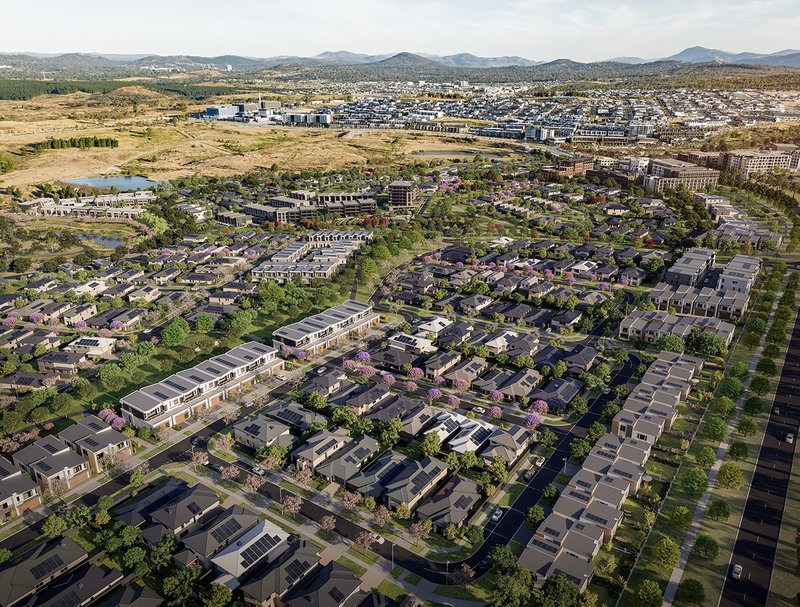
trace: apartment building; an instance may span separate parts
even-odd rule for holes
[[[666,271],[665,280],[668,284],[675,286],[682,285],[696,286],[704,280],[708,273],[714,265],[716,257],[715,251],[712,249],[693,247],[687,251]]]
[[[412,211],[418,205],[419,191],[416,184],[412,181],[397,180],[391,182],[388,186],[388,204],[391,211],[396,212],[405,212]]]
[[[683,185],[691,191],[696,191],[714,185],[718,182],[720,172],[717,170],[698,166],[689,162],[668,158],[650,159],[649,172],[644,181],[645,187],[656,192],[661,193],[668,189],[675,189]]]
[[[718,289],[726,291],[731,291],[745,294],[750,292],[762,268],[762,261],[760,257],[738,254],[731,259],[720,274],[718,281]]]
[[[328,309],[298,322],[287,325],[273,332],[273,347],[280,349],[302,350],[312,354],[317,354],[326,349],[334,347],[342,343],[351,336],[363,335],[372,327],[378,324],[380,317],[373,310],[372,305],[361,303],[353,300],[349,300],[341,304]]]
[[[223,401],[232,390],[248,386],[255,382],[259,376],[272,375],[283,370],[284,361],[277,357],[277,350],[259,342],[251,341],[184,371],[174,374],[162,381],[131,393],[121,399],[122,415],[126,422],[137,427],[170,427],[184,422],[191,417]]]
[[[798,170],[797,158],[790,153],[782,151],[732,151],[720,153],[720,163],[723,169],[733,171],[746,180],[752,175],[759,173],[771,173],[776,170]]]
[[[666,335],[676,335],[685,339],[695,328],[705,332],[711,332],[722,337],[726,344],[730,346],[736,326],[728,322],[717,318],[677,315],[662,311],[650,311],[634,310],[621,321],[619,331],[619,339],[634,340],[639,339],[649,343],[654,343]]]
[[[749,302],[749,294],[733,290],[713,289],[709,287],[699,288],[686,285],[673,286],[660,281],[650,292],[649,299],[659,310],[691,315],[713,317],[725,319],[737,319],[743,317]]]

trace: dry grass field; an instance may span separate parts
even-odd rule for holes
[[[183,119],[186,114],[210,104],[186,104],[179,99],[132,86],[105,95],[77,94],[37,97],[28,101],[0,101],[0,154],[13,158],[14,169],[0,177],[0,186],[18,186],[24,191],[40,183],[110,174],[141,174],[157,180],[193,175],[234,175],[256,167],[276,166],[289,170],[317,168],[331,169],[363,164],[399,165],[420,159],[419,152],[437,153],[436,159],[459,158],[476,153],[503,153],[502,145],[466,140],[460,136],[396,131],[343,131],[339,130],[272,127],[257,124],[213,123]],[[26,151],[27,146],[50,137],[90,136],[114,137],[119,140],[119,148],[105,148],[46,150],[35,155]]]

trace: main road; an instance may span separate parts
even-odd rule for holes
[[[720,601],[720,607],[762,607],[767,605],[769,590],[795,451],[795,442],[787,442],[787,435],[797,436],[800,417],[800,321],[800,317],[796,316],[783,368],[777,389],[773,409],[770,414],[733,551],[731,562]],[[731,577],[732,566],[739,564],[743,570],[740,579],[736,580]]]

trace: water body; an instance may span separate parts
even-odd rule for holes
[[[98,234],[82,233],[73,233],[79,240],[86,241],[90,241],[109,248],[116,248],[125,245],[125,240],[121,238],[110,236],[106,236]],[[58,231],[57,234],[62,235]]]
[[[112,177],[106,177],[86,178],[67,181],[66,183],[83,186],[109,189],[114,188],[120,191],[131,191],[147,189],[158,185],[158,181],[153,181],[141,176],[114,176]]]
[[[462,151],[454,151],[450,152],[446,151],[438,151],[435,150],[431,151],[427,151],[415,152],[414,155],[419,156],[449,158],[467,158],[472,159],[477,155],[486,159],[499,159],[504,157],[504,155],[495,153],[485,153]]]

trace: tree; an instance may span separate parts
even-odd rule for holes
[[[452,579],[454,584],[461,586],[468,584],[475,578],[475,570],[466,563],[463,563],[453,574]]]
[[[501,575],[497,579],[486,604],[490,607],[523,607],[529,604],[531,595],[529,587],[524,584],[516,575]]]
[[[717,541],[711,536],[707,534],[699,534],[691,551],[706,560],[713,560],[719,555],[719,546]]]
[[[717,521],[726,521],[730,515],[730,507],[726,501],[718,499],[716,499],[711,501],[706,510],[706,515],[710,518]]]
[[[611,576],[615,571],[617,567],[617,560],[613,553],[605,550],[601,550],[594,559],[593,563],[596,570],[603,575],[607,577]]]
[[[99,527],[102,527],[106,525],[111,521],[111,517],[110,513],[106,510],[98,510],[94,516],[94,524]]]
[[[373,513],[373,517],[376,524],[380,527],[385,526],[391,518],[391,512],[384,505],[380,505]]]
[[[11,558],[13,553],[9,549],[5,548],[0,548],[0,565],[4,564],[6,562]]]
[[[769,377],[772,377],[776,375],[778,371],[777,366],[774,360],[770,358],[762,357],[759,361],[756,366],[756,370],[757,372]]]
[[[716,453],[711,447],[705,446],[699,450],[695,456],[695,460],[698,465],[705,469],[711,468],[716,460]]]
[[[717,393],[722,396],[726,396],[735,401],[743,394],[744,390],[742,381],[734,377],[729,376],[724,378],[717,389]],[[752,382],[751,384],[751,390],[752,388]]]
[[[407,532],[412,539],[414,545],[417,545],[419,541],[426,540],[432,529],[432,523],[430,519],[426,519],[424,520],[415,522],[411,524],[407,530]]]
[[[678,544],[672,540],[665,537],[655,544],[651,549],[650,558],[651,562],[658,568],[668,571],[677,566],[680,556],[680,548]]]
[[[733,400],[726,396],[721,396],[714,400],[712,405],[712,409],[714,413],[724,418],[729,418],[735,410],[735,404]]]
[[[196,583],[202,573],[202,569],[198,567],[185,567],[177,570],[175,574],[164,578],[162,584],[162,593],[176,604],[184,605],[189,603],[195,591]]]
[[[437,433],[427,433],[420,443],[420,449],[422,454],[427,457],[433,457],[439,454],[441,447],[441,439]]]
[[[132,570],[140,563],[144,562],[147,554],[144,548],[136,546],[138,547],[131,547],[123,554],[122,559],[124,565],[128,570]]]
[[[579,593],[578,587],[567,579],[563,572],[558,574],[548,577],[542,587],[539,603],[540,607],[572,607],[577,604]]]
[[[770,380],[766,377],[762,375],[755,375],[751,380],[749,386],[750,390],[759,396],[765,395],[770,389]]]
[[[727,425],[723,419],[717,416],[712,416],[706,420],[705,420],[701,428],[701,433],[706,437],[717,442],[721,442],[727,437],[728,431]]]
[[[506,545],[496,545],[491,549],[490,554],[492,565],[499,573],[507,574],[516,571],[517,565],[517,558],[512,549]]]
[[[658,583],[653,580],[644,580],[640,585],[636,592],[636,596],[641,607],[661,607],[662,603],[662,592]]]
[[[679,335],[665,335],[659,339],[656,345],[659,349],[678,353],[682,353],[686,347],[684,341]]]
[[[281,502],[282,509],[293,517],[300,512],[302,505],[302,499],[298,496],[290,494],[285,496],[284,496]]]
[[[736,441],[730,444],[728,451],[728,455],[735,460],[740,461],[748,457],[748,446],[744,443],[740,441]]]
[[[467,451],[462,454],[461,459],[461,464],[463,468],[469,469],[481,467],[482,460],[478,458],[474,451]]]
[[[484,529],[482,526],[474,525],[468,525],[464,531],[464,538],[473,546],[479,545],[483,542],[484,538]]]
[[[570,456],[577,461],[581,461],[586,458],[592,448],[592,443],[585,439],[575,439],[570,444]]]
[[[749,415],[754,416],[760,414],[763,410],[763,401],[759,397],[755,396],[751,396],[746,399],[743,405],[744,411]]]
[[[161,541],[150,553],[150,564],[157,570],[161,570],[167,567],[172,561],[172,555],[176,547],[177,543],[176,539],[174,535],[166,535]]]
[[[75,528],[80,527],[88,523],[91,517],[91,511],[89,507],[83,504],[78,504],[67,511],[64,516],[65,522],[69,528]]]
[[[685,472],[681,479],[681,486],[682,490],[692,497],[700,497],[705,491],[708,481],[708,475],[702,468],[696,467],[692,467]]]
[[[182,346],[189,334],[189,329],[188,322],[181,318],[179,318],[168,325],[162,332],[161,340],[164,345],[168,347]]]
[[[540,523],[544,520],[545,516],[544,509],[539,505],[537,504],[530,507],[526,512],[525,517],[525,521],[527,525],[533,529],[536,529]]]
[[[754,418],[749,416],[743,416],[738,420],[736,425],[736,429],[738,433],[744,436],[751,436],[755,434],[757,430],[757,426]]]
[[[403,502],[396,507],[395,512],[395,517],[400,520],[409,520],[412,514],[410,509],[407,503]]]
[[[361,549],[365,553],[370,551],[372,545],[375,541],[375,537],[374,534],[368,531],[361,531],[356,537],[355,542],[356,546]]]
[[[706,595],[705,590],[701,582],[696,579],[690,578],[686,578],[681,581],[676,592],[676,599],[681,602],[698,604],[699,605],[704,603]]]
[[[330,532],[334,530],[336,525],[336,520],[335,516],[331,515],[324,515],[320,520],[320,527],[325,531]]]
[[[207,333],[213,330],[215,325],[215,322],[213,318],[204,314],[199,316],[195,320],[195,328],[198,332],[203,333]]]
[[[340,495],[340,500],[345,510],[353,510],[357,505],[360,499],[360,495],[356,492],[346,491]]]
[[[691,523],[692,517],[691,513],[687,507],[678,505],[674,508],[670,517],[671,524],[676,528],[684,531],[688,529]]]
[[[557,436],[551,429],[546,428],[539,432],[539,443],[541,447],[547,449],[552,448],[555,444],[557,440]]]
[[[245,479],[243,486],[244,489],[252,494],[258,494],[260,488],[266,480],[262,477],[254,474],[249,474]]]
[[[118,532],[118,536],[124,547],[130,547],[137,543],[141,538],[141,531],[136,527],[130,525],[126,525]]]
[[[741,468],[736,464],[732,462],[725,462],[720,467],[717,477],[717,484],[726,489],[733,490],[737,490],[741,489],[744,483],[744,477]]]
[[[44,522],[42,526],[42,533],[47,537],[51,539],[60,535],[66,531],[68,527],[66,521],[56,514],[51,514]]]
[[[212,583],[202,591],[202,603],[203,607],[224,607],[230,603],[232,599],[232,592],[230,588],[221,584]]]

